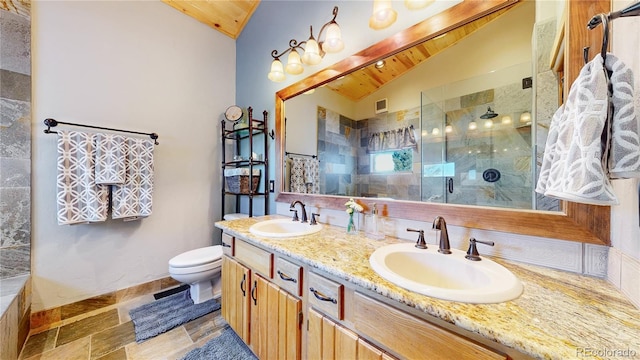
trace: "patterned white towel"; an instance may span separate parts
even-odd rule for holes
[[[153,158],[154,142],[150,139],[127,138],[125,142],[126,162],[126,177],[124,185],[112,185],[112,218],[117,220],[121,218],[126,221],[137,220],[151,215],[152,211],[153,176],[154,172],[153,167]]]
[[[566,103],[558,109],[551,122],[536,192],[563,200],[596,205],[615,205],[619,204],[609,178],[640,177],[640,141],[638,133],[638,120],[634,103],[633,75],[630,69],[612,54],[607,54],[606,65],[599,53],[594,59],[584,66],[575,82],[571,86]],[[607,74],[605,67],[610,75],[611,90],[608,89]]]
[[[126,137],[119,135],[96,133],[96,160],[95,164],[96,184],[124,184],[125,180],[125,145]]]
[[[605,62],[606,67],[611,73],[613,116],[611,122],[611,147],[609,155],[609,175],[612,179],[619,178],[633,178],[640,177],[640,143],[638,111],[634,105],[635,96],[634,89],[634,76],[630,67],[612,54],[607,54]]]
[[[304,159],[296,157],[292,159],[290,186],[291,186],[291,192],[300,193],[306,193],[306,187],[304,177]]]
[[[312,194],[319,194],[319,160],[315,158],[311,158],[305,159],[304,164],[306,192]]]
[[[72,131],[58,131],[57,151],[58,149],[57,170],[57,216],[58,224],[63,225],[81,224],[95,222],[105,221],[107,217],[109,187],[104,185],[96,185],[95,180],[95,134]]]

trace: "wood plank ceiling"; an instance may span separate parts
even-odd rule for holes
[[[436,54],[445,50],[504,14],[516,6],[511,6],[478,19],[448,32],[384,59],[385,65],[381,69],[376,68],[375,63],[354,72],[342,78],[333,81],[325,86],[352,101],[358,101],[373,93],[383,86],[396,79]]]
[[[165,3],[193,18],[213,28],[234,39],[237,39],[241,32],[260,3],[260,0],[235,0],[231,1],[211,0],[161,0]]]

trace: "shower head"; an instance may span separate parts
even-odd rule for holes
[[[498,114],[493,111],[489,106],[486,113],[480,116],[481,119],[490,119],[494,118],[498,116]]]

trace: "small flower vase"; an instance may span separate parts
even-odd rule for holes
[[[349,214],[349,220],[346,229],[347,234],[357,234],[357,229],[353,218],[354,212],[353,212]]]

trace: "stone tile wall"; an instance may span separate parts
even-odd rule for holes
[[[380,114],[373,118],[357,121],[357,128],[359,142],[356,150],[358,162],[357,175],[357,196],[374,197],[388,197],[400,200],[414,200],[420,198],[420,178],[421,174],[420,167],[421,162],[419,134],[420,124],[420,107],[410,109]],[[409,173],[377,174],[372,174],[370,170],[370,154],[366,152],[370,134],[414,126],[418,148],[413,151],[413,171]]]
[[[30,241],[31,225],[30,212],[31,140],[31,72],[30,49],[30,18],[7,11],[0,10],[0,154],[0,279],[8,278],[30,273]]]
[[[455,173],[450,175],[437,173],[422,178],[422,201],[459,204],[492,206],[528,209],[532,209],[531,126],[520,122],[520,115],[524,112],[532,112],[532,96],[530,87],[524,90],[519,82],[503,86],[423,105],[422,131],[423,165],[437,166],[443,162],[455,164]],[[499,170],[500,178],[494,182],[485,181],[482,174],[489,169]],[[480,119],[488,110],[488,106],[499,115],[491,119]],[[502,123],[506,115],[511,119],[509,123]],[[445,132],[445,125],[450,126],[450,132]],[[476,123],[476,128],[469,128],[472,122]],[[491,127],[485,126],[485,121],[490,121]],[[449,180],[452,186],[449,192]]]
[[[358,138],[356,136],[356,121],[350,119],[331,110],[322,107],[318,107],[317,119],[318,123],[318,147],[317,152],[320,163],[319,175],[320,181],[320,193],[334,195],[357,196],[354,177],[356,173],[357,162],[356,155],[356,150]]]

